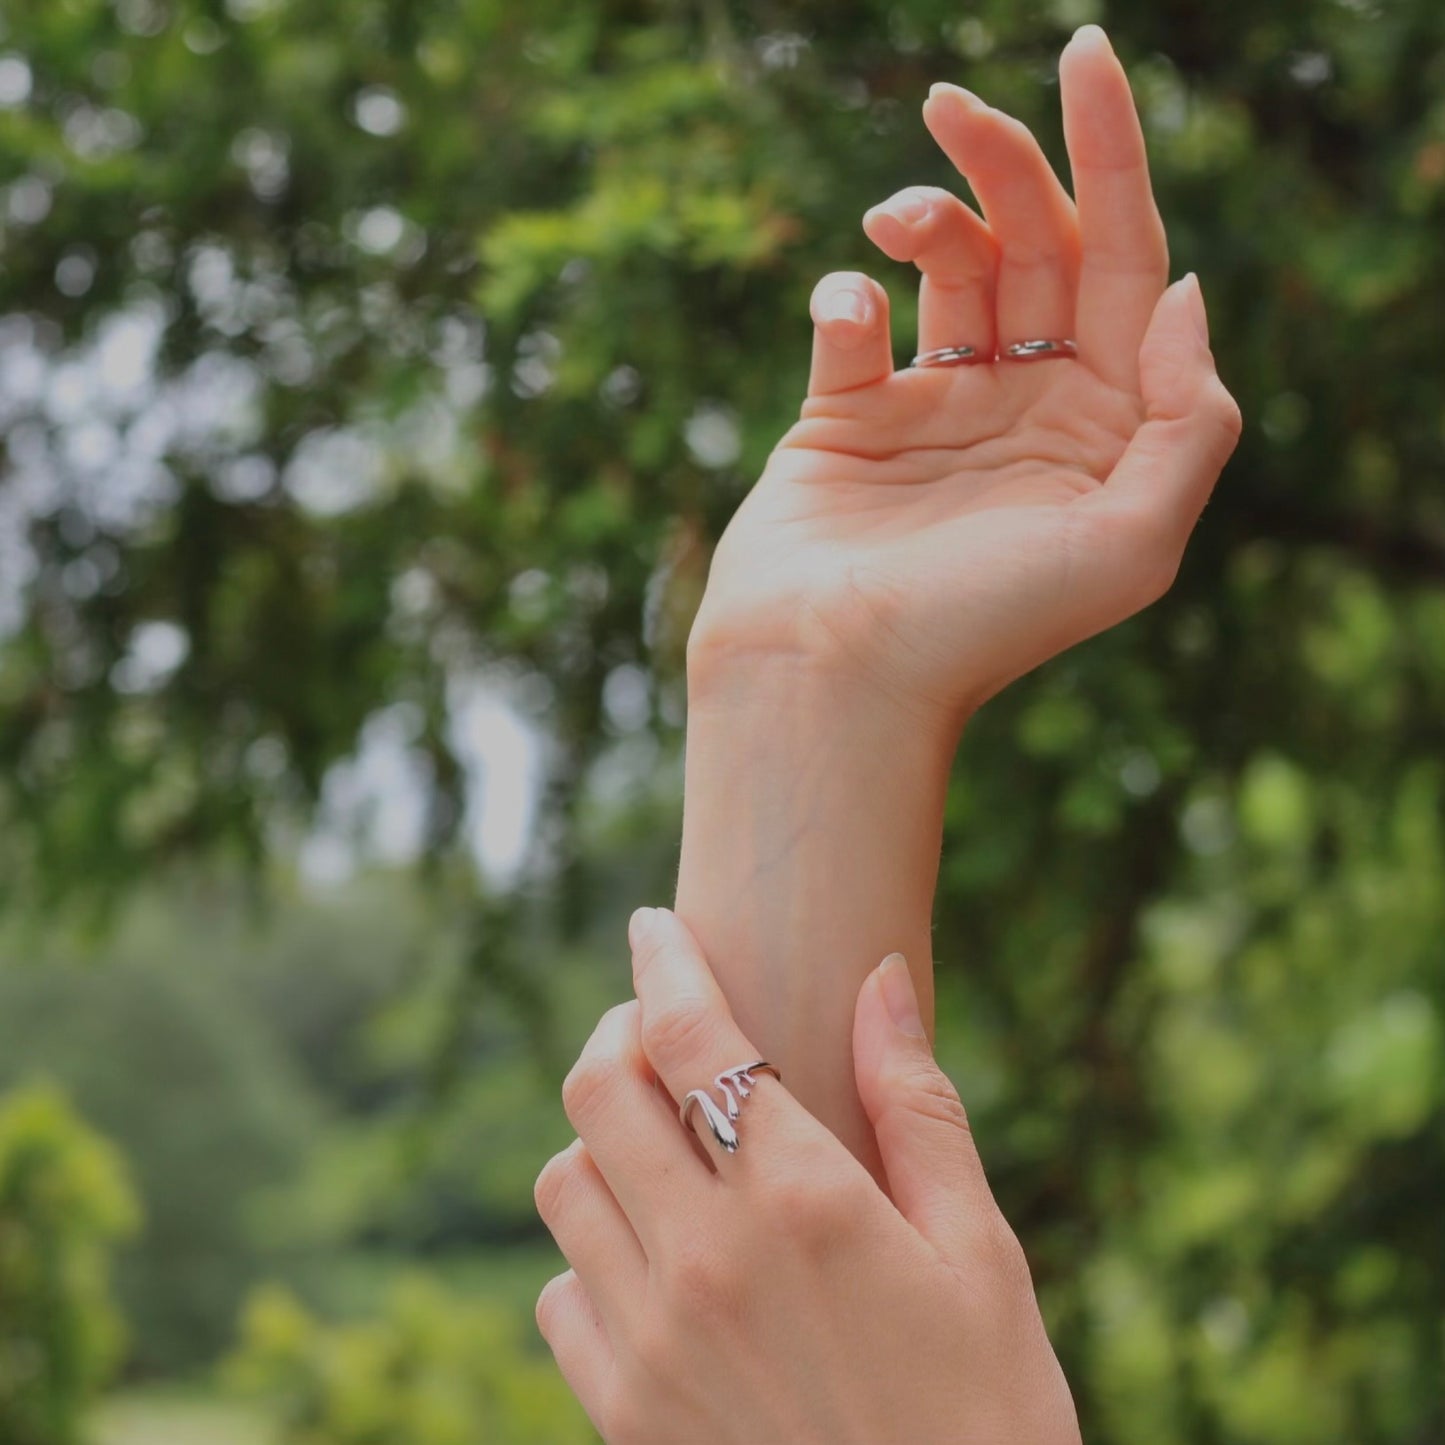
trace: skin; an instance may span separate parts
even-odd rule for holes
[[[932,1012],[930,920],[947,778],[967,717],[1013,678],[1158,598],[1175,576],[1186,540],[1239,434],[1239,411],[1214,372],[1200,287],[1192,275],[1166,289],[1168,259],[1128,80],[1101,30],[1086,26],[1064,51],[1059,73],[1075,198],[1071,199],[1025,127],[954,86],[935,86],[922,111],[925,124],[971,186],[983,214],[948,193],[912,187],[867,213],[865,232],[888,255],[920,270],[920,348],[967,342],[985,355],[1015,340],[1077,337],[1078,358],[894,371],[885,290],[860,272],[826,276],[813,294],[814,346],[809,398],[721,540],[689,646],[689,737],[677,908],[702,943],[742,1028],[786,1069],[795,1095],[876,1173],[879,1161],[852,1079],[848,1040],[857,987],[879,957],[896,948],[908,955],[927,1020]]]
[[[881,1442],[969,1441],[971,1445],[1075,1445],[1079,1438],[1072,1400],[1041,1323],[1023,1253],[992,1199],[958,1096],[932,1058],[907,966],[896,954],[868,977],[858,999],[853,1044],[860,1089],[880,1146],[891,1195],[776,1081],[760,1074],[737,1122],[738,1150],[727,1154],[701,1125],[702,1141],[688,1138],[669,1099],[758,1054],[736,1025],[688,929],[667,910],[639,910],[631,930],[637,1000],[606,1013],[567,1081],[564,1098],[580,1142],[550,1161],[537,1181],[537,1205],[573,1268],[549,1284],[538,1302],[538,1323],[569,1383],[608,1445],[758,1445],[877,1445]]]
[[[607,1013],[563,1090],[579,1140],[538,1178],[538,1208],[573,1267],[543,1290],[537,1319],[566,1377],[610,1445],[650,1442],[1075,1442],[1073,1405],[1040,1321],[1024,1257],[989,1193],[957,1094],[933,1062],[930,919],[947,776],[967,717],[1013,678],[1156,599],[1175,576],[1185,542],[1239,436],[1239,411],[1215,374],[1199,283],[1191,276],[1166,289],[1168,259],[1127,79],[1101,31],[1086,26],[1065,50],[1059,71],[1074,195],[1071,200],[1024,127],[953,86],[934,87],[923,120],[972,187],[982,214],[942,191],[906,190],[868,213],[864,230],[885,253],[920,270],[920,349],[968,343],[986,356],[1019,339],[1077,338],[1078,358],[894,372],[886,293],[858,272],[825,277],[813,295],[814,347],[809,398],[720,543],[689,649],[689,740],[677,915],[651,910],[633,924],[635,1001]],[[745,1107],[736,1155],[688,1138],[672,1103],[725,1068],[762,1056],[782,1066],[787,1088],[764,1076]]]
[[[920,347],[968,341],[983,353],[1026,338],[1078,337],[1079,359],[894,371],[886,292],[856,272],[825,277],[812,298],[816,330],[809,398],[720,543],[693,641],[695,653],[838,653],[865,679],[947,730],[1016,676],[1155,599],[1171,582],[1190,531],[1239,432],[1238,410],[1213,371],[1200,288],[1192,275],[1166,292],[1167,252],[1128,82],[1100,30],[1090,28],[1064,52],[1060,81],[1078,204],[1070,200],[1028,129],[954,86],[936,85],[923,110],[927,127],[979,196],[985,220],[947,193],[912,187],[867,213],[864,230],[893,259],[915,261],[923,272]]]

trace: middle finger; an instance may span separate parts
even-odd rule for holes
[[[726,1184],[747,1188],[776,1173],[780,1163],[814,1140],[821,1128],[772,1077],[761,1071],[754,1077],[744,1066],[760,1058],[756,1049],[738,1027],[692,933],[669,909],[643,909],[634,914],[628,929],[633,950],[634,983],[641,1007],[643,1047],[661,1082],[680,1101],[699,1095],[691,1117],[693,1130]],[[766,1144],[747,1147],[745,1137],[755,1131]]]
[[[972,187],[1000,249],[997,291],[998,350],[1020,341],[1072,338],[1079,260],[1079,234],[1075,207],[1030,131],[1022,123],[991,108],[970,93],[953,85],[935,84],[924,107],[924,119],[932,135]]]
[[[893,260],[913,262],[921,274],[919,306],[918,352],[965,345],[974,348],[980,360],[992,360],[995,348],[995,284],[998,248],[986,224],[961,199],[939,188],[916,186],[905,189],[867,212],[862,223],[867,236]]]
[[[615,1342],[625,1331],[627,1321],[643,1295],[649,1266],[636,1235],[580,1138],[548,1162],[539,1175],[533,1192],[538,1212],[596,1308],[610,1339]]]
[[[639,1005],[633,1000],[605,1013],[562,1086],[565,1112],[649,1256],[653,1254],[661,1237],[669,1233],[667,1220],[688,1220],[712,1179],[706,1166],[694,1150],[665,1094],[657,1089],[641,1043]]]

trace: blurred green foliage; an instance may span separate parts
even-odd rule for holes
[[[368,1445],[381,1440],[412,1445],[473,1445],[479,1441],[506,1441],[510,1445],[586,1445],[597,1438],[555,1370],[523,1346],[519,1321],[488,1306],[456,1300],[430,1281],[414,1278],[398,1283],[382,1316],[362,1324],[324,1327],[287,1293],[275,1288],[258,1292],[246,1310],[241,1347],[227,1370],[236,1388],[274,1402],[280,1414],[283,1445]]]
[[[217,940],[197,929],[188,936],[155,922],[129,931],[102,968],[52,955],[0,969],[0,1087],[47,1075],[61,1082],[87,1115],[124,1151],[144,1206],[145,1227],[121,1259],[119,1285],[132,1330],[133,1362],[152,1369],[204,1363],[229,1341],[236,1307],[257,1266],[247,1215],[257,1192],[291,1176],[304,1144],[307,1100],[270,1037],[252,1022],[224,978],[207,977],[207,954]]]
[[[264,920],[235,888],[141,894],[120,913],[97,956],[53,936],[40,947],[20,929],[0,935],[0,1091],[40,1076],[55,1080],[125,1154],[145,1222],[120,1259],[117,1293],[131,1328],[130,1365],[147,1374],[195,1370],[230,1344],[243,1296],[265,1275],[284,1271],[322,1305],[350,1313],[371,1306],[383,1289],[367,1280],[366,1258],[395,1261],[420,1252],[457,1254],[529,1242],[538,1231],[530,1188],[541,1157],[570,1138],[549,1077],[532,1059],[524,1030],[503,1018],[487,1021],[469,1047],[469,1066],[439,1110],[433,1073],[457,979],[466,976],[456,933],[431,915],[432,900],[405,877],[371,876],[349,889],[317,899],[278,888]],[[570,965],[576,986],[564,1012],[570,1033],[586,1025],[623,986],[619,968],[599,970],[590,951]],[[505,1291],[523,1309],[546,1277],[526,1250],[522,1293]],[[480,1284],[493,1285],[506,1270],[484,1269]]]
[[[110,1255],[117,1241],[136,1226],[135,1206],[121,1162],[107,1144],[77,1117],[60,1094],[42,1087],[0,1095],[0,1439],[11,1445],[75,1445],[92,1396],[109,1378],[120,1356],[121,1326],[111,1302],[109,1282]]]
[[[433,902],[455,936],[418,943],[415,987],[375,1031],[394,1065],[379,1093],[353,1078],[294,1200],[291,1228],[401,1247],[509,1237],[505,1217],[553,1143],[525,1036],[554,1080],[585,1029],[626,904],[665,897],[676,833],[682,644],[713,540],[795,411],[807,365],[806,295],[822,270],[863,264],[891,286],[899,356],[909,354],[910,278],[867,254],[858,217],[901,184],[953,182],[916,116],[930,82],[955,78],[1030,122],[1058,157],[1054,56],[1074,24],[1104,20],[1133,74],[1176,261],[1202,273],[1220,362],[1250,424],[1169,600],[1009,689],[970,725],[950,801],[937,921],[942,1049],[965,1094],[1000,1199],[1028,1247],[1090,1440],[1373,1444],[1445,1437],[1445,800],[1445,11],[1436,0],[1286,0],[1254,7],[1183,0],[886,0],[778,5],[452,0],[236,0],[12,0],[0,36],[0,620],[0,888],[11,907],[41,914],[112,902],[177,859],[253,866],[292,855],[326,779],[379,709],[403,708]],[[548,779],[528,866],[510,887],[480,885],[466,847],[468,819],[502,779],[479,779],[457,740],[458,688],[501,676],[547,745]],[[427,1091],[455,1106],[431,1131],[393,1127]]]

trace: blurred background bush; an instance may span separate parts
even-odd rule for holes
[[[115,1152],[79,1121],[58,1094],[37,1086],[0,1099],[0,1346],[0,1437],[10,1445],[70,1445],[81,1438],[87,1397],[112,1369],[122,1337],[108,1290],[109,1247],[134,1226],[134,1204]]]
[[[531,1212],[530,1179],[566,1135],[554,1087],[598,1012],[627,989],[621,925],[631,905],[667,898],[679,819],[683,643],[712,542],[796,409],[808,364],[807,292],[826,268],[865,265],[890,285],[903,358],[914,312],[909,275],[867,253],[860,213],[903,184],[954,181],[917,119],[929,83],[956,79],[1031,122],[1060,160],[1054,59],[1076,24],[1104,21],[1132,71],[1179,271],[1202,273],[1223,371],[1246,407],[1246,439],[1165,603],[1014,686],[971,725],[953,783],[938,912],[941,1052],[965,1094],[1002,1204],[1026,1242],[1090,1441],[1377,1445],[1445,1441],[1445,11],[1436,0],[949,0],[775,4],[455,0],[10,0],[0,20],[0,1430],[6,1445],[353,1445],[565,1444],[588,1434],[529,1327],[533,1296],[557,1262]]]

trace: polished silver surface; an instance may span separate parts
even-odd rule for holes
[[[1077,355],[1078,348],[1075,340],[1067,338],[1042,338],[1022,341],[1008,345],[1003,352],[1004,359],[1024,361],[1052,357],[1073,357]]]
[[[919,368],[976,364],[989,359],[980,356],[974,348],[964,345],[934,349],[917,355],[913,358],[911,366]]]
[[[766,1073],[781,1081],[780,1071],[765,1060],[756,1060],[750,1063],[725,1070],[714,1077],[713,1086],[723,1097],[723,1107],[719,1107],[704,1089],[694,1089],[686,1095],[678,1112],[685,1127],[693,1128],[692,1115],[695,1108],[700,1109],[715,1139],[729,1153],[735,1153],[739,1146],[739,1137],[735,1125],[740,1115],[742,1101],[749,1098],[758,1073]]]

